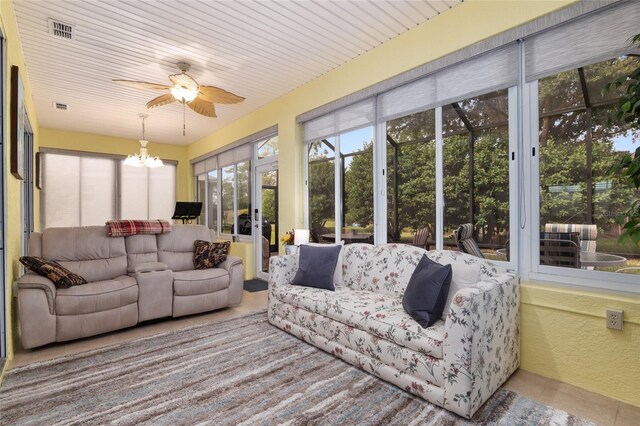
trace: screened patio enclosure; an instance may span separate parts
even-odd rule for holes
[[[538,80],[540,232],[549,224],[595,224],[598,231],[598,251],[623,255],[629,259],[640,258],[637,247],[616,244],[621,228],[616,219],[627,206],[635,191],[631,185],[607,171],[623,154],[633,152],[640,138],[639,131],[611,121],[621,91],[603,92],[605,84],[640,66],[640,59],[632,54],[553,75]],[[441,110],[443,186],[444,201],[443,232],[445,248],[455,249],[452,233],[463,223],[474,223],[474,238],[486,256],[495,256],[497,250],[505,248],[510,238],[509,160],[512,153],[509,148],[509,89],[499,90],[442,105]],[[436,116],[434,108],[386,121],[387,241],[410,242],[415,231],[424,228],[429,230],[428,245],[436,245]],[[360,141],[359,149],[346,152],[342,148],[337,155],[340,166],[335,170],[336,149],[334,137],[320,139],[308,145],[309,207],[310,228],[318,235],[329,234],[335,221],[335,211],[341,211],[340,222],[348,232],[371,234],[374,226],[373,167],[373,140]],[[341,176],[340,193],[336,198],[335,175],[337,169]],[[341,202],[342,210],[335,209],[335,202]]]

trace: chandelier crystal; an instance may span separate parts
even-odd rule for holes
[[[148,154],[147,146],[148,142],[145,138],[145,125],[144,121],[149,116],[146,114],[139,114],[139,116],[142,120],[142,138],[143,139],[139,140],[141,146],[139,154],[129,155],[124,161],[124,165],[135,167],[144,167],[153,168],[162,167],[163,163],[157,156],[153,157]]]

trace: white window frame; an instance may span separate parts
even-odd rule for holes
[[[524,277],[529,280],[572,285],[602,290],[610,290],[634,293],[640,293],[640,288],[638,284],[638,275],[630,274],[619,274],[614,272],[549,266],[540,264],[539,258],[540,200],[539,147],[539,128],[538,80],[525,84],[528,92],[529,119],[525,128],[525,147],[524,152],[531,156],[530,161],[525,163],[530,165],[529,183],[530,200],[528,212],[530,216],[530,227],[524,230],[524,241],[529,241],[529,244],[520,244],[519,247],[525,257],[529,257],[531,264],[523,264],[519,272]]]

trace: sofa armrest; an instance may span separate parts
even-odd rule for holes
[[[221,268],[226,270],[227,272],[231,273],[231,271],[234,266],[239,264],[242,265],[242,258],[237,256],[227,256],[226,260],[216,265],[217,268]]]
[[[299,256],[295,255],[283,255],[281,256],[271,256],[269,263],[269,288],[271,289],[283,286],[289,285],[294,277],[298,269]]]
[[[229,305],[237,305],[241,303],[243,294],[244,284],[244,265],[241,257],[235,256],[227,256],[225,261],[217,265],[217,268],[225,269],[229,275],[228,300]]]
[[[497,274],[491,278],[460,290],[455,295],[445,322],[443,350],[443,358],[445,370],[444,397],[444,408],[470,419],[476,411],[518,367],[520,362],[519,343],[519,279],[515,272],[506,271]]]
[[[47,278],[30,271],[28,272],[17,280],[18,288],[18,292],[22,289],[41,289],[45,294],[48,306],[48,310],[51,315],[55,314],[55,304],[56,288],[53,282]]]
[[[129,274],[141,273],[157,271],[163,271],[168,269],[168,267],[165,263],[157,262],[147,262],[141,263],[130,265],[127,270]]]

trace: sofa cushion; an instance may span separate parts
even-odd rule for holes
[[[125,243],[127,255],[128,266],[131,267],[137,264],[141,263],[158,262],[158,251],[156,235],[134,235],[125,237]]]
[[[344,284],[355,290],[364,290],[387,294],[402,298],[412,274],[426,250],[403,244],[388,244],[376,246],[368,244],[351,244],[344,247],[344,270],[343,278]]]
[[[447,297],[452,275],[452,270],[451,265],[441,265],[430,260],[425,254],[420,261],[413,274],[409,282],[403,298],[403,306],[406,312],[413,318],[423,327],[428,327],[435,323],[441,316],[443,311],[445,302]]]
[[[278,300],[316,313],[375,335],[407,348],[438,358],[442,358],[442,346],[444,331],[444,321],[440,320],[428,328],[423,328],[404,311],[400,298],[374,292],[359,290],[352,290],[346,287],[336,287],[335,292],[305,287],[287,285],[273,288],[272,293]]]
[[[57,262],[39,257],[31,256],[23,256],[18,259],[22,264],[30,270],[38,274],[51,280],[57,288],[68,288],[73,286],[86,284],[87,282],[83,277],[70,271],[63,267]]]
[[[344,245],[344,239],[338,243],[333,244],[317,243],[313,243],[311,242],[307,244],[310,246],[321,246],[325,247],[329,245],[340,245],[341,249],[333,276],[333,280],[334,286],[344,285],[343,276],[343,267]]]
[[[452,278],[444,308],[442,318],[446,318],[455,294],[462,289],[477,284],[480,280],[489,278],[494,276],[498,273],[495,268],[498,266],[485,259],[480,258],[461,252],[445,250],[438,250],[427,253],[430,259],[442,265],[451,265],[452,269]]]
[[[327,290],[334,291],[334,274],[342,246],[336,245],[330,245],[323,247],[318,246],[300,245],[299,268],[291,283],[296,285],[319,288]]]
[[[105,311],[122,307],[137,302],[138,298],[138,288],[136,280],[132,277],[126,276],[120,276],[112,280],[108,280],[93,282],[80,286],[76,286],[65,289],[61,289],[57,290],[55,303],[57,315],[75,315],[86,314]]]
[[[45,229],[42,234],[42,257],[56,261],[69,270],[84,277],[88,282],[109,280],[127,274],[127,261],[124,237],[107,238],[105,226],[89,226],[87,227],[72,227],[50,228]]]
[[[229,241],[217,242],[209,242],[202,240],[196,240],[194,243],[194,249],[193,262],[195,269],[207,269],[216,267],[219,264],[225,261],[228,255],[231,243]]]
[[[210,242],[212,241],[210,229],[203,225],[173,225],[172,232],[157,235],[158,253],[158,261],[167,264],[170,269],[175,272],[194,269],[193,261],[194,247],[194,241],[199,240]]]
[[[180,296],[187,296],[203,294],[215,292],[223,289],[228,288],[230,278],[228,273],[225,269],[219,268],[213,268],[211,269],[196,270],[186,271],[174,272],[174,294]]]

